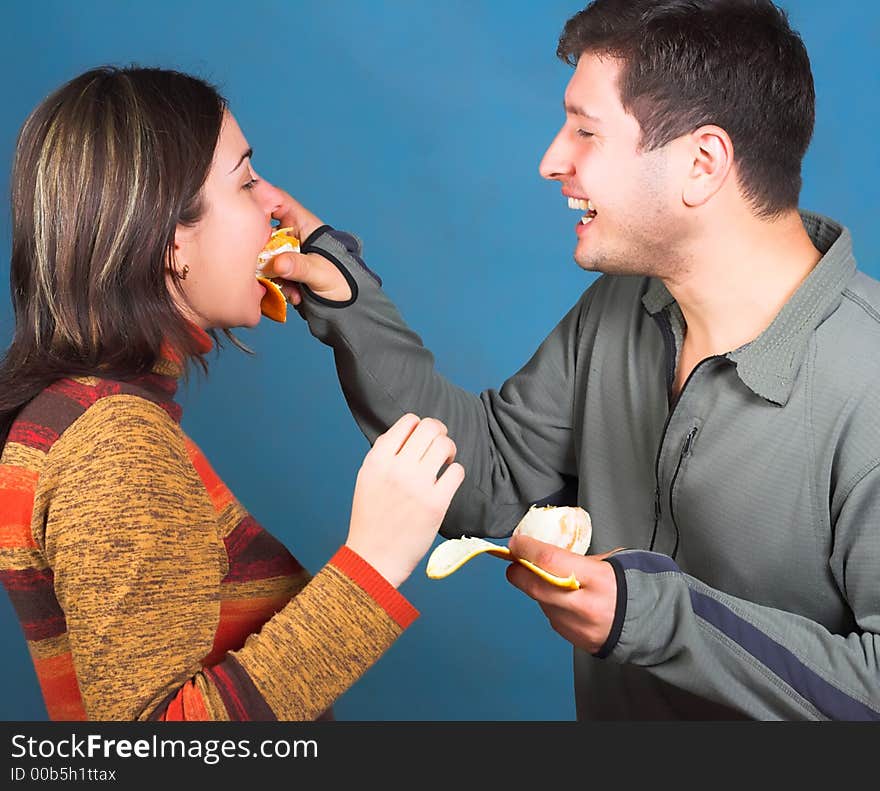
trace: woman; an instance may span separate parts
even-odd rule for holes
[[[245,511],[180,427],[181,408],[173,401],[178,381],[192,363],[206,369],[205,355],[228,327],[257,325],[263,288],[254,277],[256,257],[270,236],[273,218],[283,225],[296,204],[288,194],[255,176],[246,139],[216,89],[198,79],[169,70],[106,67],[89,71],[56,90],[27,118],[18,138],[12,178],[13,238],[11,281],[16,321],[14,339],[0,368],[0,575],[22,624],[51,719],[309,719],[319,717],[391,644],[418,614],[397,589],[425,554],[464,475],[443,424],[406,414],[373,445],[358,474],[347,541],[312,579],[289,552]]]

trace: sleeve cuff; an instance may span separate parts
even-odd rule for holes
[[[310,233],[307,238],[301,241],[301,249],[311,247],[314,242],[325,232],[333,230],[331,225],[323,224]]]
[[[357,584],[378,603],[403,631],[408,628],[419,615],[419,611],[413,607],[403,595],[396,589],[363,558],[344,544],[328,562],[334,566]]]
[[[329,300],[315,294],[308,286],[301,284],[300,289],[310,300],[322,305],[333,308],[344,308],[350,306],[357,300],[359,288],[357,280],[350,267],[359,268],[373,279],[378,286],[382,286],[381,278],[367,266],[362,257],[362,246],[360,240],[352,234],[337,230],[326,224],[314,230],[300,245],[302,254],[316,253],[328,259],[340,271],[351,289],[351,297],[347,300]]]
[[[604,560],[610,563],[614,571],[617,585],[617,591],[615,613],[610,632],[608,638],[599,650],[593,655],[598,658],[605,659],[614,649],[618,643],[626,615],[627,603],[627,586],[625,572],[623,568],[613,555]]]

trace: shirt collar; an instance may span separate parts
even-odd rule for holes
[[[801,219],[813,243],[823,255],[818,263],[765,331],[751,342],[725,355],[735,365],[739,378],[757,395],[780,406],[786,404],[807,351],[812,334],[825,319],[834,312],[841,302],[844,289],[856,270],[851,237],[848,229],[827,217],[801,210]],[[670,306],[675,300],[660,279],[652,278],[641,302],[652,316]],[[667,311],[671,321],[681,321],[681,310]]]
[[[160,350],[160,355],[150,372],[135,378],[130,381],[151,391],[160,397],[169,412],[176,421],[180,422],[182,411],[177,403],[172,403],[178,387],[178,380],[183,376],[185,364],[177,350],[170,343],[164,342]],[[213,348],[214,344],[212,337],[204,330],[194,324],[190,324],[189,328],[196,341],[197,349],[201,354],[205,354]]]
[[[160,350],[160,356],[153,368],[153,373],[172,377],[178,379],[183,375],[185,364],[180,355],[179,351],[168,342],[164,342]],[[190,322],[187,327],[196,343],[197,351],[202,354],[208,353],[213,347],[213,340],[207,332],[196,324]]]

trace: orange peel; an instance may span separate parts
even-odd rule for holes
[[[299,240],[292,233],[292,227],[274,229],[269,241],[258,256],[258,267],[256,273],[257,280],[263,285],[266,290],[260,305],[262,314],[275,321],[282,323],[286,322],[287,307],[288,303],[284,294],[279,285],[263,274],[262,270],[275,256],[285,252],[299,252],[300,248]]]
[[[280,287],[273,281],[265,277],[258,275],[257,280],[266,288],[266,292],[261,300],[260,306],[262,315],[280,323],[286,322],[287,304],[287,300]]]
[[[477,537],[463,537],[456,539],[450,539],[437,546],[428,559],[426,574],[430,579],[441,579],[450,575],[476,556],[484,553],[503,559],[519,563],[546,581],[558,587],[575,590],[581,585],[572,573],[568,578],[554,575],[526,560],[514,557],[508,548]]]
[[[426,573],[430,579],[442,579],[452,574],[477,555],[485,554],[521,564],[547,582],[561,588],[575,591],[581,587],[573,572],[567,577],[555,575],[527,560],[513,556],[508,548],[480,538],[466,537],[450,539],[438,545],[428,558]],[[579,554],[584,554],[589,547],[592,534],[591,521],[587,512],[577,507],[540,507],[532,506],[514,530],[514,534],[524,534]]]

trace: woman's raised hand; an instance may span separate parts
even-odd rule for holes
[[[431,418],[422,419],[408,412],[383,434],[379,436],[366,456],[358,474],[354,493],[349,535],[346,544],[368,562],[396,588],[409,576],[433,543],[453,496],[465,478],[464,467],[454,462],[456,448],[443,423]],[[438,472],[449,465],[438,478]]]

